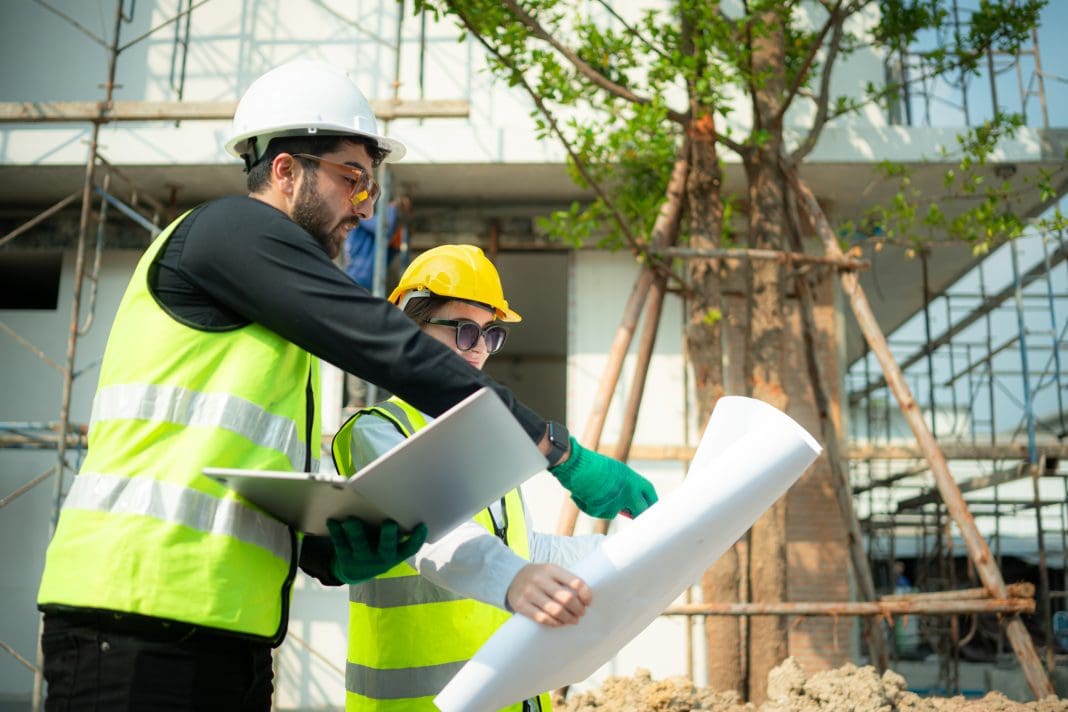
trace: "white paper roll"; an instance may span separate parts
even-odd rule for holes
[[[737,540],[794,483],[821,452],[820,444],[793,420],[768,404],[747,397],[726,397],[718,400],[683,484],[570,569],[590,584],[594,600],[579,624],[557,628],[544,627],[523,616],[513,616],[480,649],[433,701],[443,712],[472,712],[496,709],[587,678],[647,626]]]

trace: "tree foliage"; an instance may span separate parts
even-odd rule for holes
[[[949,0],[755,0],[722,3],[705,0],[679,0],[623,15],[605,0],[416,0],[416,10],[455,18],[463,39],[472,38],[486,47],[493,73],[531,95],[539,137],[560,141],[568,152],[570,173],[578,185],[594,190],[597,199],[551,215],[542,225],[549,234],[574,244],[589,243],[642,250],[657,214],[677,151],[694,121],[709,115],[715,124],[717,156],[732,153],[742,156],[784,136],[784,125],[800,127],[797,137],[783,142],[783,165],[798,165],[816,145],[826,125],[841,117],[898,100],[902,82],[871,82],[862,90],[837,94],[831,83],[832,68],[866,52],[882,57],[916,45],[917,38],[934,32],[951,39],[930,49],[913,51],[925,73],[912,81],[978,72],[987,50],[1012,51],[1026,41],[1046,0],[980,1],[963,27],[954,23]],[[874,207],[868,221],[895,235],[917,243],[941,234],[971,241],[981,249],[1019,234],[1022,222],[1013,219],[1004,195],[1027,188],[1013,183],[993,185],[985,161],[999,138],[1010,137],[1019,119],[998,114],[986,125],[966,132],[957,148],[960,162],[947,177],[947,189],[980,195],[981,203],[963,215],[946,218],[928,196],[915,195],[904,172],[892,177],[903,182],[892,204]],[[754,68],[753,44],[777,31],[781,30],[785,83],[776,99],[781,112],[771,118],[756,110],[754,97],[768,86],[768,71]]]

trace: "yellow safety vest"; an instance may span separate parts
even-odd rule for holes
[[[259,324],[218,332],[199,330],[176,320],[154,300],[147,280],[163,247],[187,212],[167,228],[141,258],[120,305],[107,345],[91,416],[87,456],[66,497],[47,556],[37,603],[130,613],[185,622],[279,642],[287,625],[290,590],[296,567],[295,532],[201,473],[205,466],[299,471],[316,470],[319,438],[319,360]]]
[[[348,658],[346,668],[346,712],[436,710],[432,700],[496,630],[512,616],[508,612],[476,600],[464,598],[425,579],[410,564],[402,563],[371,581],[350,586]],[[424,414],[395,396],[375,406],[358,411],[339,430],[333,441],[334,460],[340,474],[350,476],[355,470],[351,456],[351,430],[357,419],[370,413],[387,419],[407,438],[427,424]],[[520,490],[512,490],[503,499],[504,522],[495,522],[488,507],[473,519],[500,538],[518,555],[529,560],[529,545]],[[548,693],[526,702],[519,702],[504,709],[517,712],[525,710],[548,712],[552,709]]]

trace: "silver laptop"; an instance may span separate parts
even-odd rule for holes
[[[308,534],[327,534],[326,519],[355,516],[374,524],[388,518],[409,529],[424,521],[428,528],[428,541],[435,541],[546,467],[547,461],[496,394],[483,388],[453,407],[418,432],[347,479],[329,474],[205,468],[203,474],[220,482],[279,519]]]

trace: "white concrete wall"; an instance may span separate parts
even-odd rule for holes
[[[55,484],[54,476],[0,508],[0,629],[0,638],[30,662],[35,661],[38,629],[35,601],[49,535]],[[61,401],[61,375],[5,334],[0,339],[0,422],[35,422],[58,421]],[[75,381],[71,404],[71,422],[87,424],[98,377],[97,361],[102,354],[115,311],[138,255],[133,252],[108,252],[102,264],[100,286],[91,330],[79,340],[75,368],[83,373]],[[65,252],[58,307],[55,311],[21,310],[0,310],[0,320],[59,364],[65,363],[73,287],[74,252]],[[55,450],[22,450],[0,449],[0,499],[56,465]],[[32,686],[32,673],[5,652],[0,652],[0,701],[9,696],[28,696]],[[67,451],[68,461],[75,469],[79,461],[78,451]],[[71,482],[67,475],[64,492]]]
[[[321,58],[348,70],[369,98],[386,99],[392,97],[398,5],[392,1],[326,2],[269,0],[256,3],[208,3],[193,10],[184,99],[194,101],[235,100],[256,76],[272,66],[297,57]],[[410,3],[402,27],[399,97],[403,99],[468,99],[472,105],[469,119],[397,120],[389,130],[409,143],[409,162],[560,162],[564,154],[554,141],[536,142],[530,112],[533,105],[521,90],[505,90],[485,69],[484,53],[476,41],[457,42],[458,33],[452,21],[428,22],[423,88],[419,87],[419,18],[411,16]],[[4,3],[0,11],[0,65],[19,70],[5,72],[0,82],[0,101],[88,101],[102,99],[107,57],[101,45],[43,6],[33,3]],[[178,127],[166,122],[104,126],[101,133],[104,155],[119,164],[184,164],[233,162],[222,150],[228,122],[185,121]],[[177,100],[169,81],[174,48],[174,24],[165,25],[119,54],[115,100]],[[62,164],[85,162],[89,126],[74,124],[0,125],[0,162]],[[110,0],[57,0],[51,4],[107,43],[114,32],[114,3]],[[835,94],[858,96],[867,82],[882,82],[881,58],[865,50],[837,68],[832,86]],[[121,25],[120,41],[129,42],[172,19],[177,2],[137,2],[132,22]],[[810,124],[813,109],[801,101],[788,117],[788,123],[802,128]],[[863,126],[884,124],[880,112],[872,106],[845,124]],[[613,3],[623,17],[635,17],[645,8],[666,3],[632,2]],[[730,124],[743,131],[749,122],[748,105],[742,101]],[[853,31],[872,18],[866,16],[855,21]],[[680,110],[686,107],[681,95],[674,102]],[[574,115],[589,116],[589,110],[579,107]]]
[[[194,10],[184,99],[194,101],[235,100],[262,71],[288,60],[304,57],[326,60],[348,71],[369,98],[386,99],[393,97],[394,53],[398,7],[397,2],[313,2],[309,0],[253,3],[208,3]],[[562,153],[553,142],[534,142],[529,102],[516,94],[496,91],[491,76],[476,69],[482,66],[481,52],[470,42],[459,43],[452,23],[429,24],[427,35],[424,88],[421,98],[418,78],[419,24],[409,7],[403,26],[400,98],[465,99],[472,101],[471,119],[398,120],[390,130],[408,142],[410,160],[421,162],[476,162],[561,160]],[[106,75],[105,53],[98,44],[40,5],[29,3],[5,3],[0,10],[0,62],[21,71],[5,73],[0,82],[0,101],[98,100],[105,96],[99,87]],[[229,122],[186,121],[179,127],[163,122],[105,127],[102,131],[103,153],[117,163],[167,164],[234,163],[222,150]],[[173,24],[119,54],[115,100],[174,100],[178,97],[168,84],[173,45]],[[41,124],[0,127],[0,162],[53,164],[84,162],[88,129],[86,125]],[[105,40],[113,35],[113,1],[58,0],[54,5]],[[124,25],[120,36],[128,42],[173,17],[175,2],[138,2],[133,24]]]

